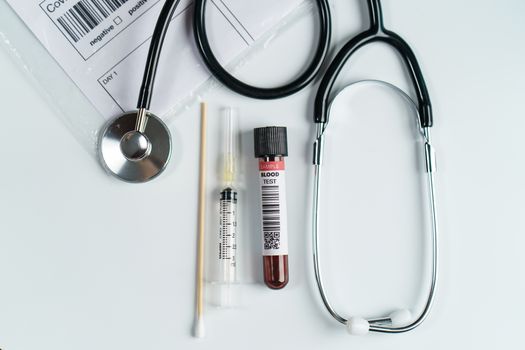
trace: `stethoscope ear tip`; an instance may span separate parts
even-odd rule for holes
[[[398,309],[390,314],[387,318],[385,318],[369,321],[361,317],[351,317],[345,322],[346,328],[348,333],[352,335],[366,335],[370,330],[370,323],[376,324],[377,323],[388,323],[392,326],[387,327],[398,328],[403,327],[407,325],[411,322],[413,317],[411,311],[407,309]]]
[[[346,328],[348,333],[352,335],[366,335],[369,331],[370,326],[369,322],[365,319],[361,317],[357,317],[353,316],[355,317],[350,317],[346,322]]]
[[[399,327],[404,326],[410,323],[412,319],[412,313],[407,309],[400,309],[393,312],[389,315],[393,327]]]

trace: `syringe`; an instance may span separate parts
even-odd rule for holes
[[[221,176],[222,188],[220,195],[220,221],[218,243],[218,265],[219,305],[224,306],[232,306],[232,284],[237,283],[237,192],[234,186],[236,179],[236,153],[237,149],[236,135],[236,113],[234,109],[230,108],[226,108],[223,112],[223,134],[224,150],[222,156]]]

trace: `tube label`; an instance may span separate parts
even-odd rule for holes
[[[288,255],[287,209],[286,202],[285,169],[285,165],[284,161],[266,161],[260,160],[259,162],[261,197],[263,241],[263,256]]]

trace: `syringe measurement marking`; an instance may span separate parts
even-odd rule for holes
[[[220,217],[219,244],[218,258],[227,265],[233,268],[236,266],[236,252],[237,246],[235,241],[236,239],[236,230],[237,226],[236,219],[236,207],[235,209],[236,202],[229,199],[224,199],[220,201]]]

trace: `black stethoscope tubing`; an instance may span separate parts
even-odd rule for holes
[[[346,43],[336,56],[329,66],[321,82],[316,96],[314,110],[314,123],[328,123],[328,111],[332,89],[341,71],[350,57],[360,48],[374,42],[382,42],[390,45],[400,53],[407,68],[417,96],[421,127],[429,127],[433,125],[432,109],[429,94],[418,62],[410,46],[397,34],[384,27],[380,0],[367,0],[370,19],[370,28],[356,36]],[[271,88],[262,88],[249,85],[236,78],[224,69],[215,56],[208,40],[205,22],[206,6],[207,0],[195,0],[195,5],[193,27],[196,44],[204,62],[208,68],[219,81],[232,90],[245,96],[261,99],[273,99],[288,96],[301,90],[313,80],[320,70],[326,58],[329,49],[331,37],[331,20],[329,4],[327,0],[316,0],[320,21],[320,33],[318,45],[311,63],[298,78],[282,86]],[[149,110],[153,92],[154,83],[160,56],[167,30],[171,20],[181,0],[166,0],[162,8],[153,33],[138,99],[137,108]]]
[[[255,87],[245,83],[236,78],[226,71],[215,56],[208,40],[205,22],[207,0],[195,0],[193,28],[197,47],[206,66],[219,81],[232,90],[245,96],[260,99],[273,99],[285,97],[295,93],[307,86],[316,76],[322,67],[329,50],[331,38],[331,18],[329,5],[327,0],[316,0],[320,23],[320,31],[318,45],[311,62],[299,77],[282,86],[270,88]],[[154,83],[160,56],[167,30],[173,16],[181,0],[166,0],[162,8],[153,33],[137,104],[137,109],[149,110],[153,93]]]
[[[167,0],[164,4],[159,15],[151,40],[144,73],[137,104],[137,109],[142,109],[149,110],[150,108],[153,92],[154,84],[158,66],[158,64],[164,41],[171,20],[181,0]]]
[[[316,0],[320,23],[320,30],[318,44],[312,59],[307,68],[294,80],[282,86],[271,88],[266,88],[256,87],[245,83],[236,78],[227,71],[220,63],[215,56],[208,40],[205,21],[207,0],[195,0],[195,8],[193,26],[195,39],[197,47],[207,67],[220,82],[232,90],[242,95],[253,98],[262,99],[273,99],[285,97],[293,94],[301,90],[309,84],[315,77],[321,69],[327,55],[330,46],[331,36],[331,17],[329,5],[327,0]]]

